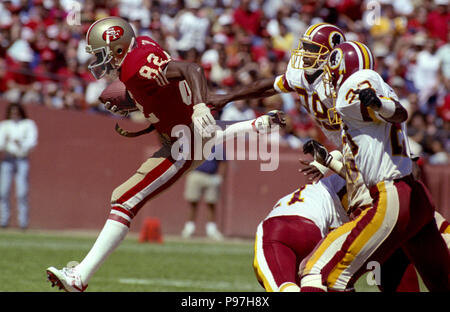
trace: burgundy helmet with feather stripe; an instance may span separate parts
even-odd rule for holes
[[[374,56],[368,47],[361,42],[353,41],[347,41],[335,47],[331,52],[324,67],[324,72],[323,81],[326,95],[335,101],[337,96],[337,92],[346,79],[359,70],[368,69],[374,70]],[[328,116],[331,124],[339,124],[340,122],[340,121],[334,107],[328,110]]]

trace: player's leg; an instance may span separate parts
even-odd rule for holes
[[[302,291],[326,291],[327,288],[340,291],[352,290],[353,283],[366,269],[364,265],[369,261],[376,260],[381,263],[395,251],[401,244],[396,237],[389,238],[395,227],[403,229],[407,220],[403,214],[409,207],[410,189],[406,184],[401,193],[393,182],[381,182],[370,192],[374,200],[372,207],[366,209],[355,219],[330,232],[303,264],[301,268],[302,284]],[[370,257],[380,248],[378,255],[383,255],[384,259]]]
[[[88,281],[110,254],[118,247],[129,231],[131,221],[145,203],[152,198],[160,194],[170,186],[188,170],[190,169],[192,162],[183,159],[176,161],[170,156],[170,147],[165,146],[144,162],[134,175],[113,191],[111,202],[111,212],[105,224],[92,248],[80,264],[73,268],[65,268],[62,270],[58,270],[52,267],[46,270],[50,280],[68,291],[83,291],[87,286]]]
[[[0,173],[0,201],[1,223],[1,227],[6,227],[9,225],[10,215],[10,193],[11,187],[14,171],[14,164],[12,160],[4,160],[1,162]]]
[[[428,224],[418,233],[404,245],[404,250],[413,262],[424,283],[429,291],[450,291],[450,257],[448,249],[433,219],[433,221]]]
[[[321,239],[321,234],[319,228],[311,221],[305,218],[294,215],[286,215],[282,216],[272,217],[261,222],[257,230],[255,242],[255,250],[253,266],[258,280],[267,291],[299,291],[299,284],[298,267],[302,259],[310,253]]]
[[[403,246],[406,253],[413,262],[427,287],[431,291],[450,291],[450,255],[446,244],[436,224],[436,215],[432,198],[430,193],[421,181],[415,181],[411,203],[411,214],[414,221],[420,225],[420,231],[416,231],[414,236]]]
[[[401,292],[420,292],[419,279],[415,267],[401,248],[399,248],[386,262],[382,264],[381,271],[381,281],[380,290],[388,292],[392,292],[396,291]],[[450,235],[450,225],[441,214],[436,211],[434,215],[438,229],[445,241],[446,235]],[[447,248],[449,247],[447,240]]]
[[[414,267],[412,267],[414,272],[414,276],[410,276],[410,266],[412,266],[411,262],[407,256],[404,252],[402,248],[398,248],[385,262],[381,264],[381,268],[380,272],[381,278],[379,287],[380,291],[392,293],[397,291],[408,292],[416,292],[420,291],[419,284],[417,277],[415,273]]]
[[[20,228],[25,229],[28,225],[28,213],[29,209],[28,202],[28,183],[29,163],[27,159],[22,159],[17,161],[17,168],[15,178],[15,182],[17,205],[18,215],[17,217]]]

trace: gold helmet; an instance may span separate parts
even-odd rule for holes
[[[132,27],[127,21],[119,17],[108,17],[95,21],[87,31],[86,38],[87,45],[86,48],[86,52],[95,56],[96,60],[88,66],[91,72],[96,79],[99,79],[112,70],[120,68],[124,59],[127,54],[134,46],[136,36]]]
[[[298,69],[304,69],[309,74],[313,74],[318,70],[322,69],[330,52],[334,49],[334,47],[342,43],[346,40],[343,32],[339,27],[326,23],[319,23],[310,26],[304,33],[299,42],[298,48],[292,51],[291,67]]]

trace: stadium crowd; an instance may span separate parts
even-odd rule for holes
[[[284,73],[290,57],[291,49],[297,46],[299,38],[310,24],[325,21],[343,28],[348,40],[358,40],[368,44],[376,57],[376,69],[395,90],[409,112],[408,131],[413,152],[422,155],[431,164],[450,164],[450,13],[448,0],[381,0],[375,1],[337,0],[140,0],[3,0],[0,4],[0,96],[11,102],[20,102],[26,105],[43,105],[56,109],[74,109],[92,112],[105,112],[97,97],[108,82],[105,78],[96,82],[87,69],[89,55],[84,51],[86,30],[94,20],[110,15],[121,16],[131,21],[140,35],[149,35],[176,59],[183,59],[202,64],[211,88],[217,92],[223,92],[238,85],[244,85],[259,78],[272,77]],[[289,125],[285,131],[286,144],[294,141],[287,138],[294,138],[301,142],[318,135],[317,129],[300,105],[297,94],[281,94],[266,99],[230,104],[223,111],[252,112],[257,116],[271,109],[282,109],[288,113]]]

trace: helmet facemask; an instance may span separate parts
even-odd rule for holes
[[[111,73],[115,69],[111,63],[113,56],[111,51],[108,46],[99,48],[92,50],[89,45],[86,49],[87,52],[95,56],[96,59],[90,64],[89,63],[88,68],[92,74],[97,80],[100,79],[106,75]]]
[[[302,38],[299,43],[298,48],[293,50],[292,53],[291,66],[296,69],[302,69],[308,74],[313,74],[319,70],[323,69],[325,63],[328,55],[329,51],[327,47],[323,45],[308,39]]]
[[[330,125],[337,125],[341,124],[341,119],[339,115],[336,110],[337,90],[334,83],[334,78],[329,66],[327,64],[325,65],[324,66],[324,73],[322,77],[322,80],[324,87],[326,97],[327,97],[332,99],[333,107],[328,109],[327,112],[328,118]]]

